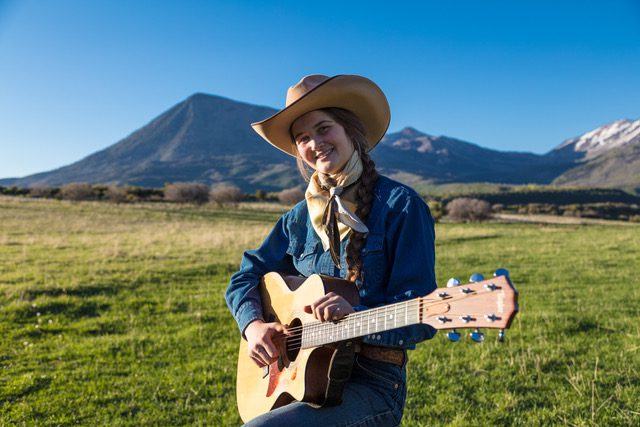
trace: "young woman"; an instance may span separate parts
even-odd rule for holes
[[[244,253],[240,270],[232,276],[226,295],[227,303],[248,345],[249,357],[259,366],[266,366],[278,359],[279,353],[276,337],[286,333],[286,327],[276,322],[267,322],[262,315],[262,302],[257,286],[262,276],[272,271],[307,277],[314,273],[343,278],[354,282],[360,297],[360,305],[354,307],[338,294],[329,293],[303,309],[321,321],[335,321],[353,312],[389,304],[428,294],[435,288],[434,223],[427,206],[419,195],[408,187],[378,174],[368,153],[384,136],[390,121],[389,107],[385,96],[375,83],[361,76],[341,75],[330,77],[314,75],[305,77],[288,91],[285,108],[273,116],[251,126],[268,142],[286,153],[297,157],[300,171],[312,170],[304,200],[282,216],[261,246]],[[406,350],[415,348],[416,343],[431,338],[435,331],[427,325],[414,325],[363,337],[339,405],[318,408],[303,402],[293,402],[251,420],[247,425],[363,426],[368,425],[383,426],[400,424],[406,395]]]

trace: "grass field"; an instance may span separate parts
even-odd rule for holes
[[[243,249],[258,245],[279,215],[278,208],[245,206],[237,209],[144,204],[75,203],[0,197],[0,425],[240,425],[235,404],[235,370],[238,332],[222,298],[230,275],[236,269]],[[487,274],[502,266],[509,268],[520,295],[520,312],[502,344],[495,342],[496,333],[488,330],[486,342],[478,346],[467,339],[453,345],[441,334],[412,352],[409,367],[409,393],[403,426],[533,425],[640,426],[640,290],[637,280],[640,255],[640,227],[611,225],[443,224],[437,225],[437,276],[442,284],[452,275],[464,278],[477,271]]]

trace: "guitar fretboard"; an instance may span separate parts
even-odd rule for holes
[[[350,314],[337,322],[314,322],[306,324],[302,332],[302,348],[309,348],[378,333],[397,328],[420,323],[420,308],[422,297],[403,302]]]

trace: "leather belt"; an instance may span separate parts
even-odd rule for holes
[[[395,348],[376,346],[360,343],[356,350],[362,356],[374,360],[393,364],[399,366],[403,366],[405,359],[405,354],[404,350]]]

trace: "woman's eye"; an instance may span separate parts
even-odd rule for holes
[[[326,133],[329,128],[329,126],[322,126],[318,128],[319,133],[323,134]]]
[[[299,144],[305,143],[308,142],[309,138],[308,136],[304,136],[297,138],[296,142]]]

